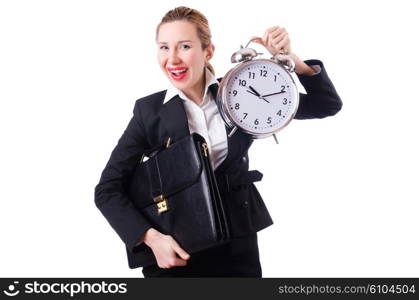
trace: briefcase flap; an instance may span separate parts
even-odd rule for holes
[[[166,198],[194,184],[199,178],[203,169],[199,153],[196,148],[196,140],[203,140],[203,138],[194,134],[185,137],[174,143],[167,148],[161,151],[138,166],[134,174],[129,188],[132,201],[140,208],[143,208],[154,203],[153,198],[162,195]]]

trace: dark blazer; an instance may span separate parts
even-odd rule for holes
[[[182,101],[178,96],[163,105],[166,89],[137,100],[134,107],[133,116],[113,151],[107,164],[95,189],[95,201],[96,205],[125,244],[130,268],[139,267],[135,262],[136,245],[140,237],[152,226],[139,211],[138,205],[130,199],[127,190],[132,175],[143,154],[164,144],[169,136],[175,141],[189,134],[188,122]],[[221,197],[226,205],[226,211],[232,237],[238,237],[254,233],[274,223],[263,201],[253,182],[261,179],[260,173],[249,171],[248,150],[253,141],[249,136],[238,130],[228,141],[228,156],[215,171],[220,190]],[[336,114],[342,108],[342,103],[320,60],[307,60],[308,65],[321,65],[321,73],[311,76],[297,75],[308,94],[300,94],[300,102],[295,119],[301,119],[322,118]],[[213,88],[210,92],[217,93]]]

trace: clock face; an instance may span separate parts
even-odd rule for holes
[[[229,117],[233,124],[241,128],[246,132],[257,135],[269,135],[281,129],[289,123],[294,116],[298,105],[298,92],[291,76],[283,67],[269,60],[261,59],[243,63],[231,71],[227,76],[227,81],[224,86],[222,93],[224,113]]]

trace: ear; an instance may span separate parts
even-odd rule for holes
[[[213,57],[215,49],[215,46],[212,44],[211,44],[207,47],[206,52],[207,50],[206,57],[207,61],[208,61]]]

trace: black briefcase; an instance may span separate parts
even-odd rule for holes
[[[191,254],[224,243],[229,240],[229,230],[223,203],[221,199],[210,160],[207,143],[204,138],[196,132],[179,140],[150,156],[148,160],[139,164],[135,171],[129,186],[129,198],[137,207],[154,228],[164,234],[171,235],[180,245],[186,251]],[[134,248],[134,254],[128,264],[139,266],[146,266],[156,263],[153,252],[144,242]]]

